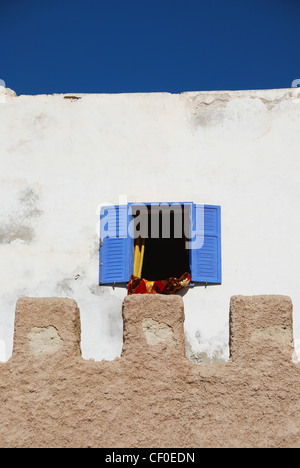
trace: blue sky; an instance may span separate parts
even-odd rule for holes
[[[19,94],[88,93],[153,92],[165,91],[175,93],[186,91],[285,88],[291,87],[292,81],[300,78],[300,0],[119,0],[0,0],[0,79]]]

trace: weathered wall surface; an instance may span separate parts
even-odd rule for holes
[[[69,299],[21,299],[17,304],[13,357],[6,363],[0,364],[0,447],[178,447],[300,447],[300,368],[293,352],[292,301],[286,296],[233,297],[231,301],[230,322],[230,338],[231,358],[227,364],[203,366],[191,363],[185,356],[184,311],[182,299],[178,297],[140,295],[126,298],[123,305],[124,341],[122,356],[111,362],[84,361],[80,355],[80,317],[76,302]]]
[[[46,96],[16,96],[10,91],[0,106],[0,349],[7,360],[12,352],[14,309],[19,297],[73,297],[80,307],[82,323],[82,350],[84,358],[113,359],[121,354],[122,346],[122,304],[127,289],[98,286],[98,206],[102,203],[119,203],[119,195],[127,195],[130,202],[149,201],[166,202],[191,201],[222,206],[223,285],[214,287],[196,287],[183,296],[186,314],[185,329],[188,353],[198,362],[218,362],[228,358],[228,304],[231,296],[238,294],[284,294],[293,298],[295,310],[294,323],[296,340],[300,339],[300,293],[298,276],[300,252],[300,220],[297,214],[300,210],[300,143],[299,134],[300,112],[300,90],[282,90],[169,94],[95,95],[78,95],[79,100],[62,95]]]

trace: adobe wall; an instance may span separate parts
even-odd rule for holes
[[[0,447],[188,447],[300,447],[300,369],[295,360],[293,341],[292,301],[287,296],[236,296],[231,299],[230,312],[230,343],[231,357],[228,363],[209,366],[200,366],[189,361],[185,355],[184,321],[185,317],[182,298],[178,296],[158,296],[143,295],[126,297],[123,304],[124,342],[122,356],[111,362],[86,360],[81,357],[80,342],[80,316],[76,301],[68,299],[42,299],[24,298],[17,301],[13,356],[6,364],[0,364]]]

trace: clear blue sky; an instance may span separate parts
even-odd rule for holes
[[[168,91],[173,93],[202,90],[288,88],[294,79],[300,79],[300,0],[80,0],[0,0],[0,78],[18,94],[63,93],[93,93],[150,92]]]

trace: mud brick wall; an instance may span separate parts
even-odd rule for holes
[[[192,363],[185,357],[184,322],[183,303],[181,297],[139,295],[126,298],[123,304],[124,344],[122,356],[111,362],[85,361],[80,355],[80,315],[76,302],[68,299],[42,299],[24,298],[17,301],[13,355],[8,362],[0,365],[0,447],[7,447],[199,447],[300,447],[300,367],[295,361],[293,342],[293,312],[290,298],[283,296],[232,297],[230,307],[230,342],[231,356],[228,363],[203,367]]]

